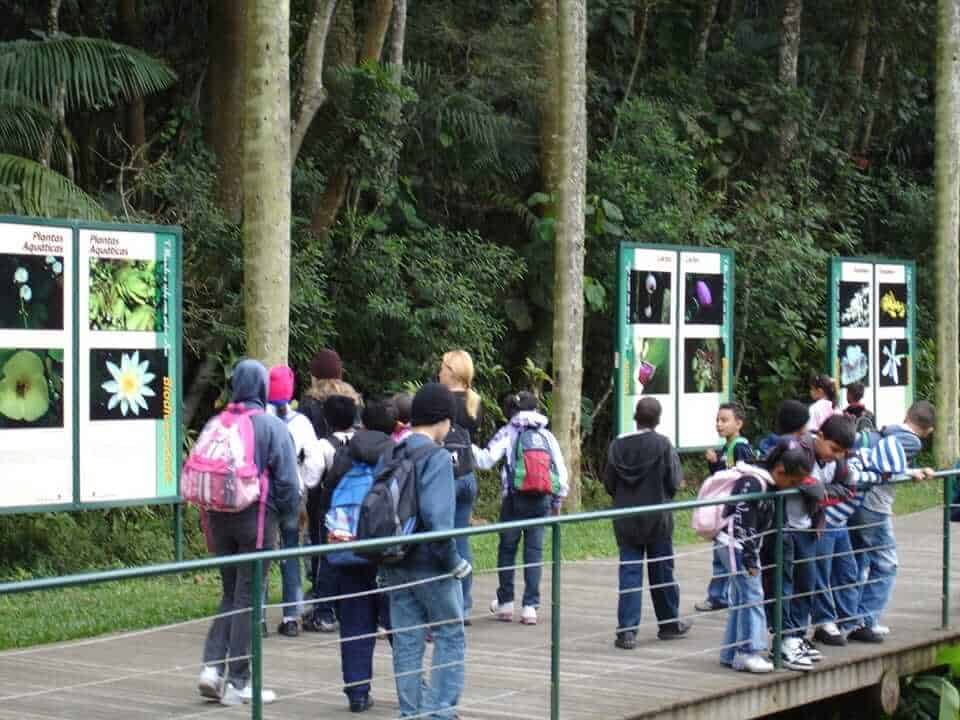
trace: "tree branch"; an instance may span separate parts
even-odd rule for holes
[[[291,132],[291,163],[295,162],[310,126],[317,113],[327,100],[327,93],[323,83],[324,61],[326,45],[338,0],[316,0],[314,13],[306,43],[300,84],[297,93],[297,108]]]

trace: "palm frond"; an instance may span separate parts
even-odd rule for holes
[[[67,108],[99,108],[114,104],[118,99],[129,100],[162,90],[175,83],[176,75],[165,64],[140,50],[104,39],[83,37],[73,37],[60,34],[40,40],[19,40],[0,43],[0,88],[16,92],[45,105],[51,105],[61,86],[66,88]]]
[[[29,157],[37,157],[46,139],[52,135],[52,159],[57,166],[62,167],[68,150],[73,150],[75,145],[69,135],[65,138],[62,133],[56,131],[56,122],[52,113],[45,107],[32,101],[20,94],[5,90],[0,90],[0,152]]]
[[[18,213],[46,217],[71,217],[101,220],[109,219],[109,213],[84,191],[64,176],[30,159],[8,154],[0,154],[0,185],[8,196],[12,196],[18,207],[8,208]]]

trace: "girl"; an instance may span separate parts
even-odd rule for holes
[[[450,451],[453,460],[456,486],[455,528],[469,527],[473,505],[477,496],[477,484],[474,471],[471,447],[480,422],[481,398],[472,388],[474,377],[474,366],[471,356],[463,350],[453,350],[443,356],[438,375],[438,381],[452,391],[456,400],[456,413],[444,446]],[[469,617],[472,607],[472,573],[462,579],[465,625],[472,624]],[[458,537],[455,542],[460,556],[472,564],[473,559],[469,537]]]
[[[502,493],[501,522],[546,517],[552,508],[554,513],[559,513],[560,506],[568,491],[567,470],[557,440],[547,428],[548,419],[537,411],[538,403],[536,396],[529,392],[521,392],[508,397],[505,408],[509,423],[498,431],[484,450],[474,446],[473,451],[477,466],[483,469],[491,469],[502,460],[506,459],[501,471]],[[499,620],[511,622],[514,614],[514,564],[522,532],[524,539],[524,589],[521,618],[522,624],[533,625],[537,623],[543,542],[545,528],[541,526],[501,533],[498,551],[499,585],[496,597],[491,604],[490,611]],[[551,469],[557,473],[559,489],[555,495],[521,493],[514,488],[514,472],[517,460],[517,444],[523,435],[532,440],[534,435],[539,436],[550,455]]]
[[[757,673],[771,672],[774,665],[766,658],[767,644],[767,625],[763,606],[764,596],[761,578],[760,552],[765,532],[772,526],[773,504],[769,500],[739,501],[724,511],[733,518],[732,536],[725,530],[718,533],[717,542],[727,550],[721,554],[726,571],[730,575],[730,606],[720,663],[736,670]],[[814,462],[812,449],[795,438],[782,438],[759,466],[749,466],[736,484],[732,496],[797,487],[810,475]]]
[[[837,391],[833,378],[822,374],[811,377],[809,385],[810,398],[814,401],[810,408],[810,419],[807,426],[809,432],[817,433],[825,420],[837,412]]]

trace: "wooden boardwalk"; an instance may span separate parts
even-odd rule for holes
[[[760,677],[723,669],[717,661],[725,614],[697,615],[691,636],[680,641],[658,642],[648,593],[644,593],[644,621],[635,652],[616,650],[612,644],[616,613],[616,565],[610,561],[569,563],[563,569],[561,676],[562,717],[571,720],[602,718],[699,718],[743,720],[876,683],[886,668],[908,673],[929,665],[937,646],[960,636],[960,632],[940,632],[941,511],[934,510],[896,519],[901,567],[894,601],[885,621],[893,631],[884,645],[825,649],[827,658],[810,674],[785,671]],[[136,720],[140,718],[249,718],[249,708],[226,708],[204,703],[195,692],[205,621],[170,628],[0,654],[0,720]],[[468,631],[467,685],[460,714],[463,719],[549,718],[550,624],[547,606],[537,627],[510,625],[479,617]],[[278,692],[278,702],[265,708],[265,718],[291,720],[350,717],[340,685],[339,654],[335,636],[310,634],[293,640],[272,634],[265,642],[265,685]],[[709,552],[699,552],[677,559],[682,614],[695,615],[692,604],[702,597],[709,574]],[[398,716],[388,644],[378,642],[373,693],[377,705],[366,717],[393,718]],[[495,586],[493,574],[480,574],[475,583],[476,615],[485,610]],[[550,573],[544,572],[543,597],[550,597]],[[952,558],[960,581],[960,547]],[[954,601],[953,612],[960,627],[960,601]],[[698,546],[678,549],[683,555],[698,550]]]

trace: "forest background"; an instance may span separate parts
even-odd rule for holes
[[[783,397],[805,397],[808,374],[822,369],[825,357],[827,260],[832,255],[882,255],[918,261],[918,396],[934,396],[933,194],[935,3],[931,0],[590,0],[587,10],[587,124],[582,421],[583,505],[604,504],[597,478],[611,434],[616,249],[620,240],[733,248],[737,252],[736,396],[748,409],[750,438],[768,431],[775,406]],[[303,383],[311,354],[324,345],[339,349],[352,383],[365,394],[393,391],[433,376],[446,349],[465,347],[476,360],[489,433],[500,418],[498,401],[510,388],[535,387],[551,403],[557,145],[555,46],[544,29],[557,20],[552,0],[290,0],[289,25],[263,27],[255,41],[289,45],[291,248],[289,359]],[[185,416],[194,434],[222,396],[231,364],[246,351],[243,144],[244,57],[250,40],[242,2],[231,0],[52,0],[38,3],[0,2],[0,213],[91,217],[182,225],[185,239]],[[0,573],[9,577],[169,558],[166,508],[23,516],[0,521]],[[480,515],[492,516],[496,483],[486,482]]]

